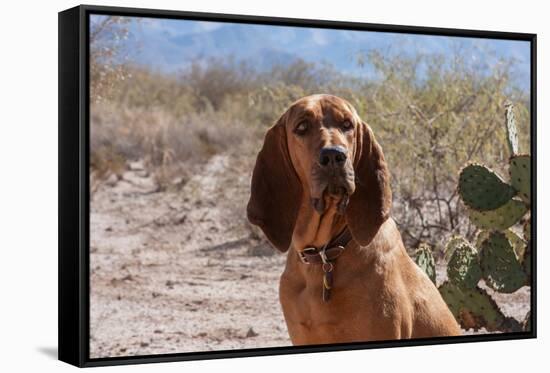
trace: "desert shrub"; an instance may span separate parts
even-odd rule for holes
[[[415,247],[422,241],[439,246],[441,238],[454,234],[463,234],[470,238],[474,231],[464,215],[456,191],[458,169],[473,159],[482,159],[484,163],[498,169],[507,156],[502,150],[505,139],[503,108],[508,99],[517,102],[523,123],[529,123],[528,103],[523,93],[510,86],[510,64],[502,63],[500,67],[488,73],[467,64],[459,55],[447,60],[441,56],[389,57],[373,52],[368,58],[380,77],[375,88],[365,93],[365,115],[382,144],[392,172],[392,184],[395,202],[394,214],[411,247]],[[529,139],[529,128],[525,126],[519,129],[522,138],[526,138],[523,145],[527,150]]]
[[[142,67],[123,64],[124,76],[111,77],[109,95],[102,95],[103,99],[92,103],[91,120],[92,169],[99,175],[119,174],[127,161],[142,160],[154,175],[161,189],[169,186],[173,178],[190,175],[215,154],[227,153],[231,158],[244,194],[248,189],[249,177],[255,157],[267,128],[273,124],[292,102],[303,96],[316,93],[331,93],[349,100],[372,127],[383,148],[391,170],[394,196],[394,215],[409,247],[415,247],[422,241],[437,246],[452,234],[461,234],[470,238],[474,230],[463,216],[455,188],[460,168],[471,159],[476,159],[498,170],[506,155],[501,150],[505,140],[501,113],[506,100],[515,101],[518,123],[529,123],[528,95],[512,85],[511,61],[504,61],[491,70],[471,66],[458,54],[449,56],[425,55],[408,56],[371,53],[364,62],[373,72],[371,81],[341,74],[330,66],[296,61],[287,65],[277,65],[266,71],[260,71],[233,59],[213,59],[191,63],[189,67],[176,73],[154,72]],[[528,126],[518,128],[523,148],[527,149],[530,139]],[[116,64],[112,60],[97,58],[91,64]],[[92,67],[98,71],[106,67]]]
[[[156,172],[161,184],[168,183],[171,176],[184,169],[190,172],[208,160],[212,155],[239,147],[242,140],[246,137],[244,124],[222,112],[211,111],[202,113],[190,113],[178,116],[162,108],[127,107],[114,104],[104,104],[92,106],[91,129],[92,168],[102,170],[101,175],[108,175],[107,169],[116,174],[120,173],[120,160],[127,162],[143,160],[150,171]],[[167,172],[171,168],[175,172]]]
[[[129,18],[125,17],[111,16],[102,16],[96,15],[91,18],[89,35],[90,43],[90,98],[92,102],[99,102],[110,99],[112,94],[117,88],[117,83],[123,80],[128,74],[126,67],[125,60],[127,53],[124,42],[127,38],[129,33],[128,28]]]

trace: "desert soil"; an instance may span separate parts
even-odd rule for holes
[[[217,155],[179,189],[158,191],[152,177],[139,162],[133,163],[121,178],[114,177],[101,184],[93,194],[91,204],[90,241],[90,358],[283,346],[290,344],[278,299],[278,282],[286,258],[252,237],[244,218],[250,175],[234,176],[228,156]],[[513,294],[495,296],[506,315],[522,320],[529,308],[529,289],[523,288]],[[438,284],[445,278],[445,268],[438,266]]]

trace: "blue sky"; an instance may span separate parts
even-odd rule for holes
[[[450,55],[454,50],[458,50],[468,63],[488,71],[498,66],[501,58],[513,59],[514,84],[525,89],[529,89],[530,71],[530,46],[528,42],[518,41],[390,33],[276,26],[147,18],[133,18],[129,24],[129,60],[135,63],[148,66],[154,70],[171,72],[187,67],[192,60],[211,57],[224,58],[232,56],[237,60],[244,60],[261,70],[276,64],[290,63],[298,58],[311,62],[329,62],[342,72],[372,78],[373,70],[357,64],[357,56],[375,50],[385,53],[411,55],[418,53]]]

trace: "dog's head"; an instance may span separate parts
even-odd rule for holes
[[[260,227],[274,246],[282,251],[286,251],[290,244],[298,210],[308,203],[320,214],[325,213],[328,206],[334,206],[340,214],[345,214],[347,224],[355,240],[362,245],[369,244],[381,225],[388,218],[391,205],[391,193],[389,185],[389,175],[381,148],[374,138],[372,131],[366,123],[360,119],[355,110],[348,102],[338,97],[329,95],[312,95],[296,101],[267,132],[262,149],[258,155],[253,174],[251,195],[247,210],[249,220]]]

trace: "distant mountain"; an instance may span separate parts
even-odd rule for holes
[[[356,59],[359,55],[373,50],[410,55],[417,53],[435,54],[447,54],[458,48],[473,63],[484,63],[488,71],[499,63],[500,58],[516,58],[514,69],[519,85],[524,88],[529,88],[530,67],[529,62],[529,46],[528,42],[388,33],[276,26],[155,19],[147,22],[131,22],[130,27],[129,48],[132,52],[129,57],[135,63],[148,66],[155,70],[170,72],[186,67],[191,61],[215,57],[222,58],[232,56],[237,60],[245,60],[260,70],[268,69],[275,64],[289,64],[298,59],[302,59],[309,62],[328,62],[344,73],[367,76],[373,72],[368,68],[359,66]]]

